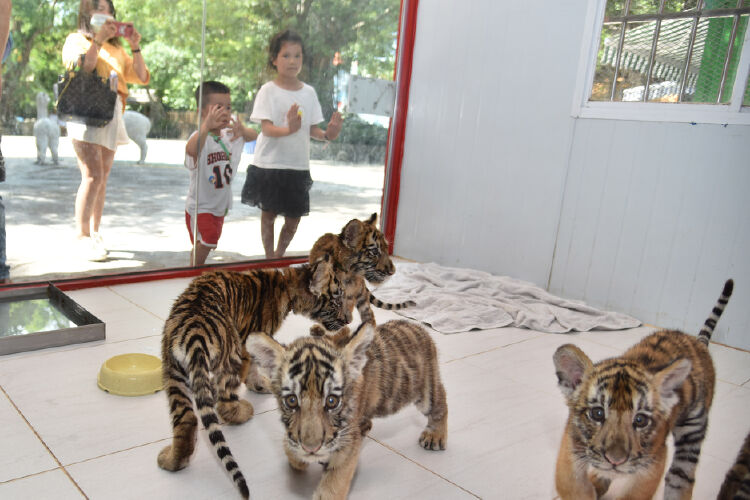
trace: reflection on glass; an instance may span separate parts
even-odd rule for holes
[[[49,299],[34,299],[0,303],[0,337],[6,337],[75,327],[78,326],[52,305]]]
[[[202,78],[221,81],[231,88],[233,110],[247,126],[254,99],[260,86],[272,77],[267,67],[267,44],[272,33],[288,27],[302,34],[307,50],[301,79],[315,88],[323,110],[322,129],[336,109],[344,115],[343,131],[335,142],[312,142],[310,170],[314,182],[310,194],[310,215],[303,218],[286,255],[305,255],[320,234],[339,231],[348,220],[380,211],[389,118],[386,114],[356,114],[348,111],[350,75],[392,81],[400,4],[398,0],[346,0],[306,3],[302,11],[299,3],[258,0],[251,10],[243,0],[208,2],[204,74],[200,72],[202,2],[182,2],[179,9],[161,0],[114,0],[118,21],[133,22],[142,36],[140,47],[152,73],[149,86],[132,86],[126,109],[146,116],[149,127],[146,149],[139,146],[133,133],[129,144],[118,148],[109,177],[101,233],[110,256],[103,262],[88,262],[76,248],[73,205],[81,175],[64,125],[58,148],[59,165],[50,165],[50,151],[46,152],[45,164],[37,164],[36,143],[33,133],[37,92],[44,92],[51,98],[43,110],[54,120],[54,84],[63,69],[59,55],[66,35],[77,27],[77,2],[13,3],[13,19],[24,24],[14,35],[15,47],[4,67],[4,92],[0,107],[4,139],[2,144],[7,166],[7,180],[0,188],[6,206],[7,252],[13,282],[32,281],[189,266],[191,244],[185,222],[185,200],[190,176],[184,166],[186,139],[198,127],[194,91]],[[260,234],[260,210],[238,203],[247,166],[253,161],[254,143],[246,144],[231,187],[235,202],[227,215],[218,247],[209,257],[207,264],[262,258],[264,254]],[[29,53],[29,61],[20,56]]]

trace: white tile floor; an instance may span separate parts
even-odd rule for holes
[[[134,398],[118,397],[99,390],[95,378],[102,362],[113,355],[134,351],[159,355],[161,327],[173,300],[190,280],[180,279],[69,292],[77,301],[107,323],[106,341],[0,357],[0,498],[173,498],[210,499],[239,497],[211,449],[204,432],[200,434],[197,450],[188,469],[173,474],[157,468],[155,457],[171,436],[164,393]],[[376,420],[362,453],[349,498],[443,498],[554,499],[553,473],[557,448],[567,411],[557,387],[551,357],[558,345],[574,341],[595,360],[615,355],[650,331],[647,327],[619,332],[593,332],[566,336],[509,328],[449,335],[432,332],[440,353],[441,368],[450,410],[448,450],[428,453],[416,444],[426,419],[412,407],[392,417]],[[245,425],[225,428],[229,444],[249,482],[253,499],[310,498],[322,471],[314,467],[303,475],[288,468],[281,446],[282,426],[272,396],[247,393],[257,415]],[[709,431],[699,465],[694,499],[714,498],[750,422],[750,353],[715,345],[710,346],[719,376]],[[277,336],[282,342],[307,333],[309,320],[291,315]],[[399,317],[392,312],[376,310],[379,323]]]

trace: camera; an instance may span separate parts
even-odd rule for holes
[[[121,36],[126,38],[130,37],[133,33],[133,23],[127,22],[115,22],[117,36]]]
[[[112,21],[116,28],[115,36],[130,37],[133,32],[133,23],[127,22],[121,22],[115,21],[113,17],[109,15],[100,13],[96,13],[91,16],[90,24],[93,32],[95,33],[108,21]]]

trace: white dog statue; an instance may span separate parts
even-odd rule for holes
[[[147,152],[147,143],[146,139],[151,127],[151,123],[148,117],[135,111],[127,110],[123,113],[123,118],[128,136],[140,147],[140,158],[138,162],[140,164],[144,164]]]
[[[48,111],[47,109],[50,99],[46,93],[39,91],[36,96],[37,114],[37,119],[33,128],[33,132],[36,140],[37,156],[36,164],[45,164],[46,156],[46,151],[49,147],[54,165],[58,163],[58,147],[60,134],[60,130],[56,115],[54,118],[48,117]]]

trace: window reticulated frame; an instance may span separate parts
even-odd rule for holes
[[[624,9],[619,15],[606,18],[605,13],[608,0],[590,0],[588,9],[574,102],[572,113],[574,117],[631,120],[734,124],[750,124],[750,106],[743,105],[743,98],[748,92],[748,75],[750,71],[750,28],[746,28],[741,43],[730,46],[726,56],[719,89],[719,101],[722,97],[723,83],[729,73],[729,61],[739,50],[739,58],[731,88],[731,100],[727,103],[650,102],[648,91],[655,66],[655,52],[658,38],[654,35],[650,55],[647,61],[646,84],[637,102],[616,100],[614,92],[617,82],[617,74],[611,79],[610,100],[591,100],[603,28],[607,23],[619,23],[621,34],[615,52],[617,59],[615,67],[617,72],[621,67],[623,51],[623,39],[627,23],[655,23],[655,34],[660,32],[662,22],[670,23],[680,19],[690,20],[691,29],[689,50],[679,84],[679,95],[681,100],[688,83],[687,67],[691,62],[698,21],[730,16],[734,19],[731,39],[733,43],[741,15],[748,19],[750,9],[747,0],[738,0],[736,6],[731,8],[710,9],[704,8],[705,0],[699,0],[696,9],[690,11],[674,12],[664,11],[664,0],[660,0],[658,12],[645,14],[633,14],[628,11],[630,0],[626,0]]]

